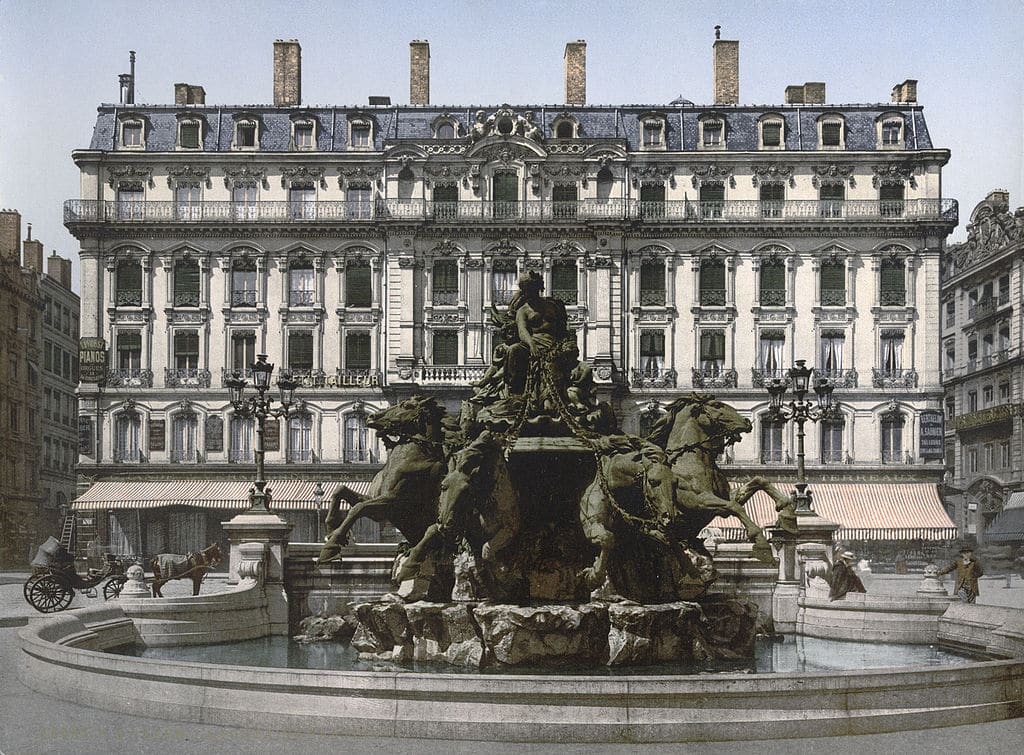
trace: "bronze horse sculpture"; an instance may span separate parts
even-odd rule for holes
[[[465,537],[479,565],[493,576],[496,566],[496,555],[512,542],[520,527],[520,512],[517,494],[513,486],[499,437],[486,430],[451,459],[451,469],[441,482],[437,519],[410,551],[396,576],[399,581],[415,576],[428,554],[444,546],[452,549],[459,537]]]
[[[365,516],[378,522],[389,521],[400,531],[409,543],[418,543],[431,525],[436,521],[441,480],[447,471],[445,444],[446,432],[443,421],[446,412],[433,397],[415,395],[394,406],[374,414],[367,420],[367,425],[375,430],[388,449],[387,461],[371,482],[368,495],[364,496],[345,486],[340,487],[332,496],[325,520],[329,532],[318,559],[321,564],[340,559],[342,545],[347,543],[350,530],[358,519]],[[353,505],[343,518],[341,504],[343,500]]]
[[[188,577],[192,578],[194,596],[199,594],[202,581],[207,573],[222,560],[222,556],[219,544],[215,543],[197,553],[191,553],[186,555],[170,554],[159,554],[150,561],[150,566],[153,573],[152,592],[154,597],[163,597],[161,590],[162,586],[171,580]]]
[[[675,400],[666,409],[666,414],[657,421],[647,439],[665,450],[678,481],[676,499],[680,509],[675,529],[679,538],[699,548],[698,533],[717,516],[735,516],[743,525],[749,538],[754,544],[753,555],[768,563],[775,563],[772,550],[760,527],[748,515],[742,506],[759,490],[763,490],[775,501],[781,527],[789,529],[792,525],[793,500],[763,478],[755,477],[731,492],[727,477],[718,466],[717,459],[726,446],[733,444],[753,428],[751,423],[731,407],[709,395],[693,393]]]

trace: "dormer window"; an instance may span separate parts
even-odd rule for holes
[[[572,139],[578,137],[578,123],[574,118],[566,116],[562,116],[554,120],[553,127],[553,131],[555,138],[562,139]]]
[[[700,142],[702,149],[723,149],[725,146],[725,125],[724,121],[718,118],[710,118],[699,121],[701,133]]]
[[[200,121],[192,119],[188,119],[179,121],[178,142],[179,149],[200,149],[202,146],[202,129]]]
[[[650,116],[642,119],[642,147],[645,149],[665,149],[665,122],[663,118]]]
[[[879,140],[882,148],[893,149],[901,148],[904,142],[903,131],[903,122],[902,118],[888,117],[879,122]]]
[[[372,125],[368,120],[355,120],[350,122],[349,126],[350,134],[350,144],[353,149],[371,149],[373,144]]]
[[[439,125],[436,132],[436,138],[441,139],[451,139],[455,138],[455,125],[449,122],[447,122]]]
[[[311,120],[301,120],[293,123],[293,142],[296,149],[314,149],[316,144],[315,123]]]
[[[235,138],[234,145],[235,149],[254,149],[258,147],[258,123],[254,120],[247,119],[239,120],[235,125]]]
[[[144,149],[144,123],[140,120],[127,120],[121,122],[121,146],[128,149]]]
[[[773,117],[766,117],[760,121],[760,149],[780,149],[784,147],[784,123],[781,118]]]
[[[845,145],[844,123],[841,117],[834,116],[824,118],[819,121],[819,131],[820,147],[824,149],[843,149]]]

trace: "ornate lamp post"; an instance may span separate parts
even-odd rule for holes
[[[784,422],[795,421],[797,426],[797,481],[794,494],[795,514],[807,516],[814,513],[811,506],[812,494],[807,485],[804,458],[804,425],[806,421],[826,420],[836,416],[838,408],[832,397],[834,388],[826,378],[815,381],[813,389],[817,397],[816,404],[804,399],[811,384],[814,369],[806,367],[805,360],[795,360],[795,366],[788,371],[788,378],[771,380],[767,386],[770,399],[769,413],[772,418]],[[787,403],[785,399],[786,390],[791,387],[796,397]]]
[[[246,513],[255,514],[269,514],[270,492],[266,487],[264,464],[264,428],[267,417],[287,418],[293,414],[294,394],[297,382],[291,379],[290,373],[282,373],[277,382],[280,393],[281,408],[272,408],[272,398],[267,397],[274,365],[267,363],[267,355],[261,353],[252,367],[253,386],[257,392],[257,396],[247,397],[243,394],[248,382],[237,373],[226,381],[236,416],[255,419],[257,432],[255,453],[256,479],[250,493],[250,507]]]

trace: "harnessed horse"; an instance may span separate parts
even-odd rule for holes
[[[170,554],[159,554],[151,560],[150,565],[153,573],[152,592],[154,597],[163,597],[161,587],[169,581],[190,576],[193,583],[193,596],[199,595],[201,582],[209,570],[223,559],[219,544],[215,543],[197,553],[191,553],[186,555]]]

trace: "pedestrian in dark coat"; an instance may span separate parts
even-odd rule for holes
[[[856,556],[850,551],[845,551],[838,554],[831,574],[829,598],[835,600],[843,598],[849,592],[867,593],[865,587],[852,566]]]
[[[979,585],[978,580],[984,573],[980,562],[975,559],[973,551],[970,547],[962,547],[960,551],[961,556],[947,567],[938,572],[938,577],[956,570],[954,594],[962,601],[968,603],[975,603],[979,593]]]

